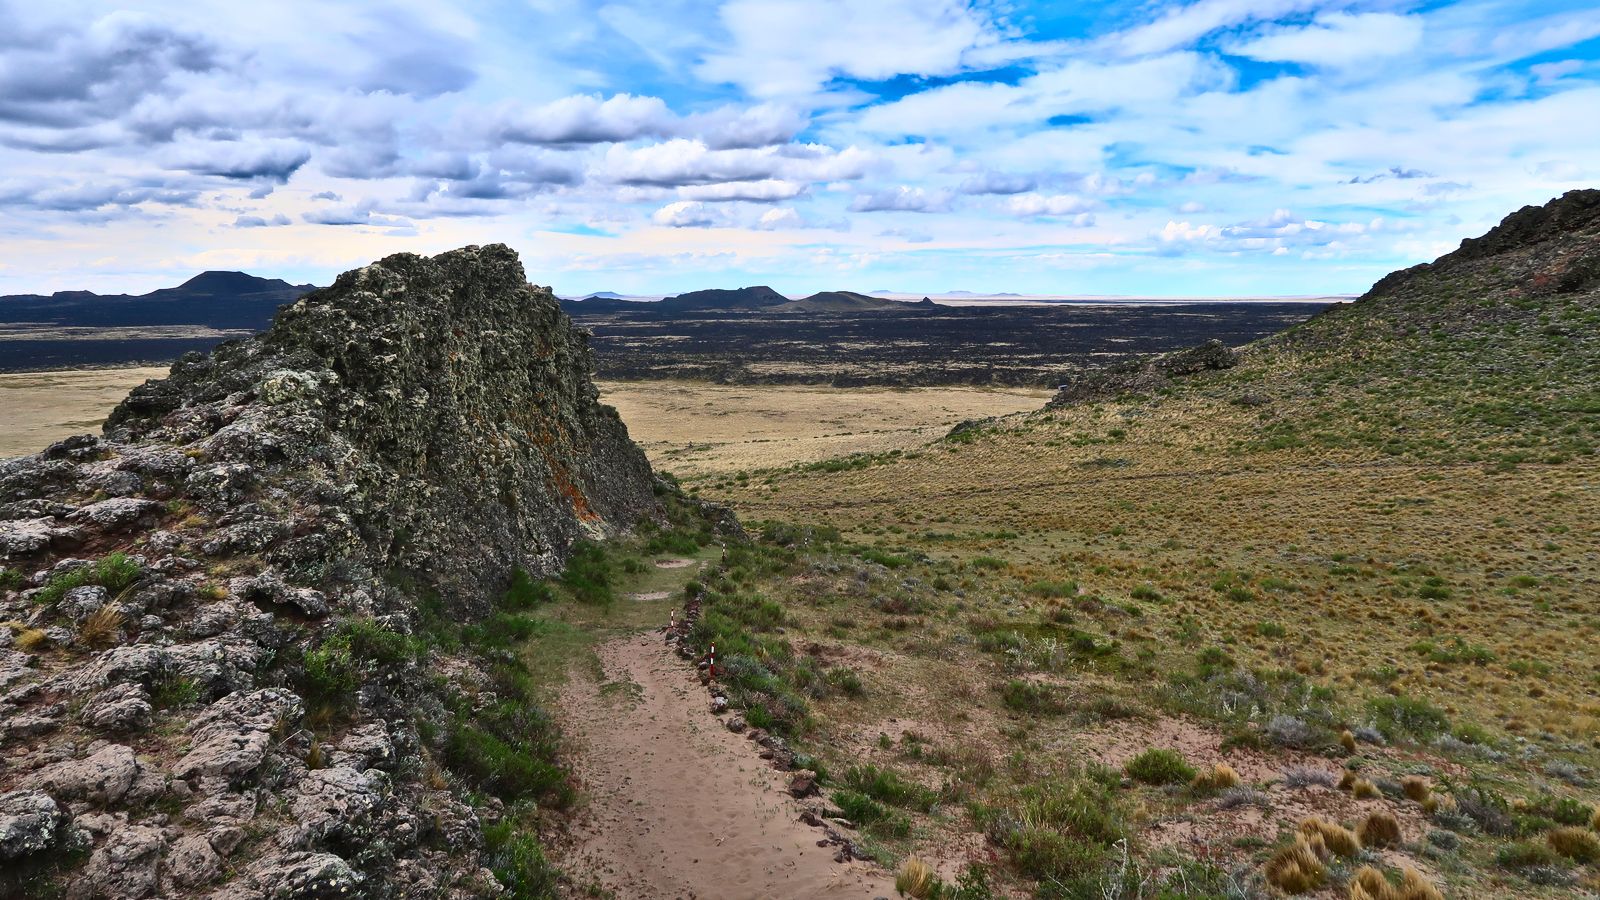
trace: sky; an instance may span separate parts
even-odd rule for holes
[[[1437,257],[1519,207],[1600,183],[1600,0],[1049,2],[994,0],[617,0],[503,0],[354,2],[161,0],[133,5],[0,0],[0,294],[75,289],[137,292],[178,283],[202,269],[233,269],[316,284],[381,256],[503,241],[521,253],[530,280],[564,293],[662,294],[765,283],[793,296],[824,289],[1251,297],[1359,293],[1387,271]]]

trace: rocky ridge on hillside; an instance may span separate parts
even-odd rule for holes
[[[402,253],[349,273],[284,310],[265,335],[180,360],[169,378],[140,386],[113,412],[103,435],[65,439],[35,456],[0,462],[0,869],[0,895],[30,895],[54,884],[71,897],[484,896],[501,890],[482,859],[484,814],[463,800],[464,788],[434,761],[516,739],[489,719],[509,684],[504,667],[418,638],[426,614],[455,623],[481,620],[516,571],[555,573],[578,541],[615,534],[662,515],[651,470],[614,412],[596,400],[586,343],[546,289],[529,286],[514,252],[496,244],[425,258]]]

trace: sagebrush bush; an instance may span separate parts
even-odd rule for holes
[[[1196,775],[1195,769],[1187,763],[1178,752],[1170,749],[1150,748],[1127,762],[1124,769],[1131,778],[1149,784],[1159,785],[1185,783],[1193,780]]]

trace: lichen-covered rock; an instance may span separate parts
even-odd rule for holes
[[[116,830],[91,855],[84,872],[88,896],[135,900],[155,895],[159,882],[159,870],[166,841],[158,828],[142,825],[129,825]]]
[[[18,621],[0,637],[0,747],[0,861],[81,842],[93,855],[61,870],[51,888],[68,897],[210,896],[231,898],[490,895],[500,890],[486,868],[482,824],[472,806],[429,779],[425,747],[461,695],[489,697],[488,662],[463,649],[433,649],[421,660],[419,601],[437,595],[458,622],[486,616],[516,568],[547,575],[559,570],[578,541],[623,532],[664,513],[650,468],[615,414],[597,401],[586,341],[546,289],[529,286],[511,250],[470,247],[430,259],[401,254],[355,271],[283,311],[267,334],[180,359],[169,377],[141,385],[110,416],[105,437],[74,436],[34,456],[0,462],[0,564],[26,574],[0,590],[0,620]],[[71,575],[73,587],[47,605],[33,600],[48,582]],[[95,611],[112,607],[121,615],[118,629],[84,628]],[[99,564],[112,553],[126,554],[139,572]]]
[[[0,794],[0,862],[15,861],[53,848],[62,841],[64,828],[70,817],[50,795],[42,791],[24,789]]]
[[[86,800],[99,805],[115,804],[129,792],[142,768],[131,747],[112,743],[100,748],[82,759],[65,761],[51,765],[33,774],[25,780],[24,786],[32,789],[43,790],[59,800]]]
[[[480,613],[514,566],[535,572],[553,572],[574,540],[628,527],[657,509],[648,465],[613,411],[599,403],[591,381],[587,341],[568,322],[550,291],[529,286],[515,253],[502,245],[466,248],[432,258],[399,254],[347,274],[282,311],[270,331],[251,341],[223,345],[209,357],[189,356],[173,367],[171,378],[138,387],[108,419],[108,434],[117,440],[204,441],[208,463],[187,476],[186,493],[210,505],[238,503],[267,470],[293,467],[338,486],[341,506],[355,534],[331,535],[336,543],[359,538],[385,568],[402,568]],[[258,527],[222,538],[227,547],[256,547],[274,537]]]
[[[140,730],[149,725],[153,710],[149,693],[143,686],[136,683],[121,683],[110,686],[92,697],[79,712],[79,718],[86,725],[96,730],[106,732],[124,732]]]

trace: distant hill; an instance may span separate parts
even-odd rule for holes
[[[235,271],[206,271],[175,287],[161,289],[140,295],[102,295],[87,291],[62,291],[47,295],[20,295],[0,296],[0,323],[30,323],[72,327],[131,327],[184,325],[228,329],[265,330],[278,308],[315,289],[314,285],[294,285],[280,279],[266,279]]]
[[[852,312],[882,310],[901,310],[936,306],[930,301],[914,303],[885,299],[847,291],[818,292],[820,293],[769,308],[772,312]]]
[[[716,289],[696,291],[666,298],[661,301],[664,308],[676,310],[699,309],[756,309],[777,306],[790,302],[789,298],[766,286],[754,286],[730,290]]]

